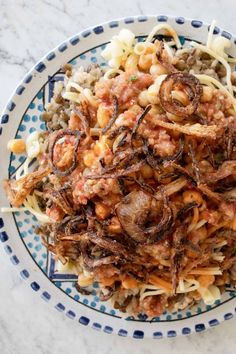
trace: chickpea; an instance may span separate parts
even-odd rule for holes
[[[201,97],[201,102],[203,102],[203,103],[211,101],[213,96],[213,89],[211,87],[207,86],[203,86],[203,93]]]
[[[103,203],[99,202],[97,202],[95,206],[95,212],[97,217],[102,220],[106,219],[109,216],[110,212],[110,208]]]
[[[97,141],[94,147],[94,153],[98,156],[104,156],[106,152],[108,147],[107,147],[105,143],[101,141]]]
[[[215,280],[215,276],[213,275],[200,275],[197,279],[198,283],[199,281],[200,286],[204,288],[208,288],[209,285],[213,284]]]
[[[152,59],[153,55],[151,54],[142,54],[142,56],[141,54],[138,62],[138,65],[140,69],[145,71],[149,70],[152,64]]]
[[[185,204],[190,203],[195,201],[198,205],[199,207],[202,204],[203,200],[201,194],[199,192],[191,190],[187,191],[186,190],[183,194],[183,200]]]
[[[178,122],[182,122],[184,118],[171,113],[167,112],[167,116],[170,121]]]
[[[138,63],[139,57],[134,53],[130,55],[127,59],[125,63],[125,72],[130,75],[135,74],[138,70],[137,65],[138,67]]]
[[[143,90],[145,91],[141,91],[138,97],[138,101],[140,105],[140,106],[145,107],[149,104],[149,101],[147,95],[147,90]]]
[[[154,84],[150,86],[147,91],[147,96],[149,103],[154,104],[158,104],[159,102],[158,93],[158,89],[157,85]]]
[[[78,278],[78,282],[79,286],[84,287],[91,285],[93,282],[93,277],[87,276],[83,275],[85,274],[80,274]]]
[[[105,105],[101,103],[98,108],[97,113],[97,121],[100,127],[103,128],[107,125],[111,117],[110,111]]]
[[[145,165],[141,167],[141,170],[140,168],[143,178],[147,179],[152,177],[153,175],[153,169],[147,164],[145,164]]]
[[[16,154],[20,154],[25,152],[26,148],[26,147],[25,143],[23,139],[12,139],[11,141],[10,139],[7,145],[7,149],[12,152]]]
[[[121,226],[119,221],[117,217],[112,217],[110,225],[108,226],[108,230],[112,233],[113,233],[117,234],[121,232]]]
[[[123,281],[122,279],[122,286],[126,289],[132,289],[137,287],[138,283],[134,278],[127,276],[126,275]]]
[[[154,76],[155,77],[161,75],[166,74],[168,73],[166,69],[160,64],[153,64],[150,68],[150,74]]]
[[[86,167],[91,167],[93,164],[95,160],[95,155],[93,151],[88,151],[84,154],[83,159],[83,161]]]

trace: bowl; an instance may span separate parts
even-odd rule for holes
[[[53,257],[42,244],[34,229],[37,224],[36,218],[27,211],[4,214],[0,216],[0,240],[7,255],[17,271],[34,293],[58,311],[63,313],[68,317],[84,326],[90,326],[95,329],[109,334],[115,333],[123,337],[129,336],[140,339],[148,337],[159,339],[165,337],[172,337],[203,331],[233,317],[236,305],[235,292],[230,289],[212,307],[201,303],[189,309],[172,313],[165,313],[159,317],[149,318],[144,315],[124,317],[108,303],[100,302],[96,294],[97,283],[93,285],[92,295],[86,296],[79,294],[74,287],[76,276],[68,273],[64,274],[56,271],[56,263]],[[198,20],[192,20],[181,17],[175,17],[163,16],[145,16],[129,17],[111,21],[85,30],[68,39],[47,54],[30,70],[16,89],[5,108],[1,117],[0,134],[0,144],[2,153],[1,162],[0,180],[13,177],[24,161],[25,156],[9,153],[6,148],[8,140],[14,137],[23,138],[35,130],[45,130],[45,124],[40,117],[47,103],[51,100],[55,83],[63,79],[64,74],[60,69],[62,65],[68,62],[75,66],[87,66],[92,63],[97,63],[104,67],[106,64],[101,56],[101,52],[113,35],[117,34],[122,28],[127,28],[134,32],[138,40],[142,40],[157,23],[168,23],[176,30],[182,43],[192,40],[200,42],[206,42],[209,26]],[[231,34],[216,27],[214,32],[229,39],[233,43],[230,54],[236,57],[236,50],[235,39]],[[9,206],[1,183],[1,206]]]

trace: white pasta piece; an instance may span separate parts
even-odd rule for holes
[[[181,48],[181,44],[178,36],[175,30],[169,24],[163,23],[164,24],[159,24],[153,28],[149,35],[148,36],[146,40],[148,42],[152,41],[153,37],[159,32],[162,30],[166,30],[168,34],[168,35],[172,36],[174,40],[177,47],[177,48]]]
[[[144,292],[140,297],[141,302],[144,298],[145,298],[149,296],[155,296],[160,295],[165,293],[165,290],[161,289],[157,289],[159,290],[155,290]]]
[[[39,139],[39,132],[37,131],[35,131],[28,135],[28,136],[26,140],[26,150],[28,157],[32,159],[37,157],[41,151]]]
[[[135,39],[135,36],[130,30],[126,29],[122,29],[119,33],[118,35],[112,37],[111,41],[107,46],[102,52],[101,54],[104,59],[108,61],[108,65],[113,68],[118,69],[121,65],[122,61],[126,60],[129,54],[133,53],[133,47]]]
[[[103,80],[107,80],[114,76],[118,75],[123,73],[125,71],[118,69],[110,69],[106,71],[103,78],[105,79]]]
[[[83,92],[84,95],[86,99],[91,105],[91,106],[96,107],[98,106],[98,102],[96,98],[93,95],[90,89],[86,88],[85,88]]]
[[[180,292],[184,292],[185,291],[185,287],[183,279],[180,279],[179,282],[178,288]]]
[[[197,268],[190,271],[189,274],[194,275],[222,275],[222,272],[219,267],[207,267],[209,268],[205,267],[207,268]]]
[[[211,257],[213,257],[211,258],[217,261],[220,262],[224,261],[225,257],[222,252],[217,252],[219,253],[213,253]]]
[[[79,94],[74,92],[66,92],[62,94],[62,96],[63,98],[77,103],[81,103],[81,100]]]
[[[76,274],[76,268],[73,262],[67,259],[67,261],[64,265],[60,260],[57,262],[56,268],[59,273],[68,274]]]
[[[221,298],[221,294],[219,289],[218,287],[214,285],[210,285],[208,288],[204,288],[200,287],[198,290],[198,291],[202,297],[203,300],[206,305],[212,305],[216,302],[215,301],[220,299]]]
[[[1,207],[1,209],[0,209],[2,213],[7,213],[18,212],[25,211],[28,209],[25,207],[18,207],[20,208],[14,207]]]
[[[145,42],[139,42],[135,45],[134,49],[134,53],[138,55],[141,55],[145,53],[147,46],[146,47]]]
[[[179,293],[186,293],[197,290],[199,287],[199,282],[197,280],[193,279],[187,279],[183,280],[180,280],[176,292]]]
[[[224,240],[214,245],[214,247],[215,249],[220,248],[228,244],[227,240]]]
[[[159,93],[159,91],[160,87],[162,83],[167,76],[168,75],[164,74],[159,76],[155,79],[155,84],[157,87]]]
[[[43,223],[49,223],[53,221],[45,214],[41,212],[35,210],[31,204],[29,203],[31,202],[26,201],[25,200],[24,205],[27,209],[27,210],[31,212],[31,214],[33,214],[38,220],[39,221]]]
[[[221,36],[217,36],[212,42],[211,47],[212,50],[217,54],[223,58],[228,59],[228,55],[225,53],[225,49],[231,47],[231,41],[226,38]]]
[[[120,41],[121,41],[126,45],[129,47],[132,47],[133,43],[135,39],[135,35],[130,30],[126,29],[122,29],[119,33],[118,37]]]
[[[207,38],[207,42],[206,44],[207,48],[211,48],[211,45],[213,37],[213,33],[215,28],[216,22],[216,20],[213,20],[209,29],[208,37]]]
[[[77,90],[78,92],[82,93],[84,89],[78,84],[72,81],[69,81],[67,85],[66,86],[66,90],[67,92],[70,91],[71,88],[73,88]]]

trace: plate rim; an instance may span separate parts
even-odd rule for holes
[[[180,16],[151,14],[153,15],[143,15],[127,16],[116,19],[103,22],[97,25],[91,26],[71,36],[60,43],[38,60],[24,76],[16,86],[3,109],[1,116],[0,129],[0,137],[1,137],[5,122],[3,118],[14,109],[14,98],[19,90],[30,82],[35,71],[40,72],[43,67],[45,60],[49,60],[49,56],[56,52],[61,52],[61,54],[68,48],[68,44],[77,45],[81,37],[85,38],[91,34],[98,34],[103,33],[103,28],[110,29],[117,28],[121,25],[124,27],[136,22],[146,22],[152,19],[156,19],[156,23],[166,22],[170,19],[181,25],[185,23],[191,24],[194,28],[209,27],[207,22],[200,20],[196,20],[186,17]],[[158,339],[166,337],[175,337],[178,335],[185,335],[196,332],[201,332],[211,327],[218,325],[223,321],[232,318],[236,309],[230,311],[225,313],[224,310],[219,310],[219,306],[204,314],[200,314],[195,317],[205,319],[201,322],[197,322],[191,318],[183,319],[183,323],[187,326],[181,326],[181,332],[170,328],[174,326],[169,321],[168,330],[161,322],[155,322],[155,324],[164,329],[153,332],[152,338]],[[106,320],[102,321],[102,325],[96,322],[91,321],[87,322],[86,316],[81,316],[78,321],[84,325],[89,325],[93,328],[108,333],[116,333],[123,337],[131,336],[134,338],[141,339],[151,337],[150,335],[145,335],[145,330],[141,330],[139,325],[135,323],[137,329],[133,329],[133,333],[121,328],[126,327],[123,320],[119,331],[114,331],[110,325],[105,325]],[[40,288],[39,284],[35,281],[29,282],[26,268],[20,271],[20,275],[31,287],[36,294]],[[4,218],[0,217],[0,240],[3,245],[6,241],[5,238],[8,237],[4,227]],[[217,27],[218,33],[229,39],[233,39],[234,46],[236,44],[235,36],[229,32]],[[12,255],[6,245],[4,249],[10,258],[13,265],[18,265],[18,260],[16,255]],[[50,294],[45,291],[40,295],[46,302],[50,302]],[[66,312],[67,317],[74,319],[76,314],[71,309]],[[215,318],[209,319],[209,313],[213,313],[214,311],[219,313],[220,318]],[[229,306],[229,304],[223,303],[221,308],[234,307],[233,305]],[[228,302],[232,304],[236,299],[232,298]],[[62,308],[58,308],[54,306],[59,311],[63,312]],[[192,325],[188,324],[189,320],[194,323]],[[111,24],[118,24],[112,28]],[[29,82],[26,81],[32,76]],[[90,313],[94,309],[89,309]],[[41,269],[40,273],[44,274]],[[148,325],[147,321],[144,325]],[[180,320],[175,321],[180,323]]]

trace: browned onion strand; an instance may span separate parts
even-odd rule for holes
[[[111,264],[115,264],[119,261],[120,257],[116,255],[112,255],[99,258],[91,258],[88,253],[86,247],[82,247],[81,250],[83,261],[88,268],[92,269],[98,267],[102,265]]]
[[[164,167],[168,168],[171,167],[173,168],[175,173],[177,173],[177,175],[185,177],[193,186],[197,186],[197,183],[191,173],[185,168],[180,165],[175,163],[171,161],[169,162],[164,163]]]
[[[116,172],[110,173],[105,173],[101,175],[90,175],[84,177],[87,179],[98,179],[105,178],[103,179],[112,178],[117,178],[122,177],[135,172],[139,171],[141,167],[145,164],[145,160],[138,162],[130,166],[125,169],[121,170],[117,170]]]
[[[193,145],[190,141],[189,146],[189,153],[191,157],[192,161],[192,165],[195,176],[195,178],[198,184],[199,183],[201,182],[201,176],[200,169],[198,165],[198,162],[197,162],[193,146]]]
[[[180,227],[176,229],[176,230],[173,234],[172,239],[171,260],[172,281],[172,283],[174,292],[175,294],[177,286],[179,279],[179,273],[182,267],[181,262],[183,258],[184,254],[184,246],[185,232],[183,227]]]
[[[192,115],[197,109],[198,105],[199,105],[203,90],[198,79],[194,76],[190,74],[177,72],[179,73],[173,73],[168,75],[163,81],[160,87],[159,95],[161,104],[164,110],[170,113],[181,116],[188,117]],[[176,83],[181,84],[188,87],[192,94],[193,99],[189,102],[191,103],[185,107],[181,106],[172,99],[171,93]]]
[[[92,293],[93,292],[86,289],[85,288],[80,286],[77,281],[75,284],[76,291],[77,290],[80,294],[85,295],[91,295]]]
[[[110,287],[106,287],[107,292],[106,296],[103,292],[102,290],[99,295],[99,300],[102,301],[106,301],[110,299],[118,289],[117,287],[112,288]]]
[[[59,206],[65,213],[66,214],[70,215],[74,214],[74,212],[73,208],[70,204],[69,202],[66,194],[65,191],[52,189],[48,189],[44,190],[45,195],[44,196]]]
[[[112,100],[113,106],[113,113],[111,118],[109,122],[102,130],[102,134],[105,134],[112,126],[116,120],[118,116],[119,111],[118,98],[115,96],[114,95]]]
[[[59,130],[56,136],[53,141],[49,146],[49,156],[53,171],[56,175],[63,176],[68,176],[77,166],[77,153],[80,141],[81,135],[80,131],[68,129],[63,129],[65,130]],[[58,169],[54,162],[54,148],[56,144],[59,139],[66,135],[75,136],[76,140],[74,146],[73,152],[73,156],[71,166],[64,171],[62,171]]]
[[[184,215],[185,217],[186,213],[187,213],[194,208],[198,206],[198,204],[194,201],[189,203],[185,205],[184,206],[184,207],[179,210],[176,217],[177,219],[181,220]]]
[[[156,53],[156,55],[158,62],[170,73],[174,73],[179,71],[169,62],[169,59],[164,47],[164,43],[161,41],[159,45],[158,49]]]
[[[97,233],[91,232],[87,234],[90,241],[103,248],[110,251],[115,254],[120,255],[128,259],[132,259],[133,257],[132,253],[130,252],[128,248],[123,245],[115,240],[105,237],[99,237]]]
[[[138,129],[145,117],[151,109],[152,107],[152,105],[147,105],[149,106],[146,106],[144,110],[137,119],[137,120],[132,130],[131,137],[131,141],[132,143],[132,139],[135,135],[137,133]]]
[[[82,124],[83,128],[84,131],[86,135],[89,135],[89,123],[87,118],[77,106],[73,108],[74,113],[78,116]]]

